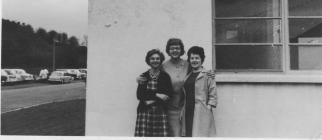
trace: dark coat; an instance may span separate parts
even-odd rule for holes
[[[145,101],[150,100],[155,100],[156,102],[152,104],[155,105],[164,107],[165,110],[167,105],[166,102],[157,97],[156,94],[157,93],[165,94],[165,95],[169,96],[170,99],[173,91],[173,90],[170,77],[166,72],[162,71],[160,71],[160,73],[159,77],[157,81],[158,82],[156,91],[152,91],[147,89],[147,82],[146,82],[143,84],[139,84],[137,90],[137,98],[140,102],[138,106],[138,107],[137,111],[141,110],[141,111],[149,108],[152,105],[147,105],[146,106]],[[145,72],[141,75],[149,80],[151,80],[151,78],[148,71]]]

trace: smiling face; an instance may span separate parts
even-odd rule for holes
[[[197,69],[201,67],[202,65],[202,60],[200,56],[201,55],[191,53],[189,61],[190,61],[191,66],[193,69]]]
[[[152,68],[158,68],[161,64],[161,59],[159,54],[154,54],[150,56],[149,59],[149,64],[151,67]]]
[[[182,51],[180,45],[171,45],[169,48],[169,53],[170,57],[176,59],[176,58],[180,58],[180,57],[182,53]]]

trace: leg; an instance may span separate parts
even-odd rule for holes
[[[167,111],[168,117],[169,126],[170,136],[175,137],[179,137],[181,136],[181,132],[180,117],[180,111],[182,110],[178,109],[175,110],[172,109]]]

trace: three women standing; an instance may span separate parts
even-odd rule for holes
[[[195,129],[194,123],[192,123],[194,116],[199,116],[195,114],[201,112],[194,112],[199,111],[195,105],[195,101],[197,106],[197,101],[192,100],[200,96],[197,95],[205,96],[202,94],[209,94],[207,93],[199,93],[199,90],[195,92],[193,90],[199,88],[189,88],[193,86],[193,79],[197,80],[200,78],[195,78],[200,74],[202,74],[203,79],[207,79],[210,85],[214,83],[214,75],[213,71],[207,71],[198,69],[201,72],[197,74],[190,74],[192,69],[194,72],[195,61],[190,61],[191,52],[189,49],[188,56],[188,61],[181,59],[181,56],[185,53],[183,44],[181,40],[176,38],[172,38],[167,41],[166,52],[171,58],[163,64],[160,69],[164,70],[170,76],[170,80],[171,90],[172,91],[167,102],[166,115],[168,117],[169,131],[169,136],[213,136],[212,133],[204,132],[202,133],[207,133],[207,135],[196,134],[197,132],[193,131],[192,133],[192,129]],[[143,84],[150,79],[143,75],[138,78],[139,87],[145,85]],[[204,52],[203,57],[200,63],[200,67],[203,62],[204,58]],[[184,81],[188,75],[189,80]],[[184,93],[184,91],[189,91],[189,93]],[[204,97],[206,101],[209,97]],[[197,53],[201,59],[202,56]],[[210,124],[201,124],[207,126]],[[197,82],[201,85],[205,85],[204,84]],[[207,130],[201,129],[202,132]],[[212,104],[208,102],[204,104]],[[196,126],[200,125],[197,122]],[[208,122],[212,124],[214,122]],[[211,96],[211,101],[213,103]],[[185,133],[188,132],[188,135]],[[192,94],[196,94],[195,96]],[[208,132],[212,132],[211,130]],[[138,124],[138,118],[137,123]]]

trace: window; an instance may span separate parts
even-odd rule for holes
[[[213,14],[214,18],[214,41],[216,64],[216,70],[233,71],[241,71],[245,70],[262,71],[274,71],[297,70],[322,70],[322,59],[319,59],[322,54],[322,0],[289,0],[289,2],[282,0],[213,0],[214,6]]]
[[[292,70],[322,70],[322,44],[321,46],[322,40],[322,0],[305,0],[307,1],[299,0],[289,0],[289,7],[288,5],[289,14],[288,18],[289,24],[289,32],[290,62],[291,60],[290,66]]]

